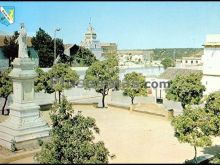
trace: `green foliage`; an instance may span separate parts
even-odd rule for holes
[[[11,78],[9,76],[10,71],[11,73],[11,68],[6,69],[5,71],[1,71],[0,74],[0,97],[2,97],[6,100],[5,101],[2,108],[2,114],[4,114],[4,110],[7,102],[8,97],[13,91],[13,87]]]
[[[42,69],[38,67],[38,68],[35,69],[35,70],[38,75],[35,79],[34,84],[34,86],[35,92],[39,92],[45,89],[46,78],[47,78],[46,74]]]
[[[38,73],[38,77],[36,78],[34,83],[35,85],[35,92],[39,92],[43,90],[46,92],[44,93],[49,93],[58,92],[59,94],[59,103],[60,101],[61,93],[62,93],[64,89],[69,89],[73,87],[78,83],[79,79],[79,75],[73,70],[71,68],[68,64],[59,63],[54,65],[53,66],[48,72],[44,72],[41,68],[37,68],[36,71]]]
[[[166,58],[162,60],[161,63],[163,65],[164,69],[167,69],[169,67],[173,67],[174,65],[174,61],[173,60],[169,58]]]
[[[185,160],[185,163],[183,164],[197,164],[195,159],[190,159],[192,160]]]
[[[55,105],[52,110],[51,114],[50,114],[52,122],[51,139],[50,141],[44,143],[40,152],[35,155],[35,159],[40,163],[61,164],[65,163],[68,164],[81,164],[90,163],[94,164],[99,163],[108,163],[108,158],[110,154],[107,148],[105,148],[104,143],[101,141],[95,143],[94,140],[95,138],[94,133],[99,133],[99,129],[96,124],[95,119],[88,117],[84,117],[81,113],[74,114],[71,104],[67,102],[67,100],[63,97],[61,104]]]
[[[209,115],[209,119],[210,125],[211,126],[210,130],[212,134],[212,135],[217,136],[219,136],[220,134],[220,93],[218,90],[217,92],[211,93],[206,100],[205,107],[205,112]]]
[[[153,52],[154,52],[153,55],[153,60],[158,60],[162,59],[167,58],[173,59],[175,53],[175,58],[178,59],[183,58],[181,57],[186,57],[197,56],[198,54],[202,55],[203,48],[165,48],[163,49],[154,49]]]
[[[210,146],[212,143],[210,135],[208,130],[211,129],[208,127],[210,127],[208,123],[207,122],[207,115],[203,109],[201,108],[195,108],[187,107],[183,112],[183,114],[173,118],[172,123],[173,127],[174,125],[175,133],[175,137],[177,137],[180,143],[188,143],[195,148],[195,159],[196,161],[197,153],[197,147],[203,147]]]
[[[9,96],[12,92],[13,90],[11,77],[10,79],[9,74],[10,73],[12,69],[10,68],[7,69],[3,71],[0,71],[0,97],[3,97],[4,98]]]
[[[103,97],[102,100],[102,104],[104,108],[105,106],[105,102],[104,102],[106,94],[107,96],[108,94],[109,89],[113,88],[115,87],[115,83],[118,82],[119,78],[119,69],[117,66],[118,62],[117,59],[113,58],[108,58],[107,60],[94,62],[87,70],[85,75],[84,84],[85,89],[95,88],[96,92],[101,93]]]
[[[59,38],[56,38],[56,54],[57,56],[63,54],[64,50],[64,47],[63,40]],[[52,41],[54,47],[54,38]],[[53,46],[53,50],[54,52],[54,48]]]
[[[70,54],[70,61],[71,65],[72,63],[76,66],[89,66],[96,61],[97,61],[96,57],[95,56],[89,49],[79,46],[75,44],[71,49]]]
[[[48,72],[44,72],[41,68],[37,67],[35,71],[36,71],[38,75],[35,79],[34,84],[35,93],[36,92],[45,91],[43,92],[48,93],[50,94],[55,92],[55,90],[53,88],[53,81],[52,81]]]
[[[216,91],[218,92],[211,93],[206,100],[205,109],[207,113],[210,113],[216,116],[220,116],[220,91]]]
[[[59,64],[54,65],[51,70],[48,71],[48,74],[51,80],[53,80],[53,87],[55,90],[56,91],[61,92],[65,89],[68,89],[72,87],[77,84],[79,80],[79,76],[76,72],[76,71],[71,69],[71,67],[70,67],[66,64],[59,63]]]
[[[166,97],[168,100],[179,101],[182,105],[184,109],[186,105],[188,105],[199,104],[203,96],[203,92],[205,91],[205,86],[201,84],[202,74],[195,73],[191,73],[191,74],[183,76],[177,76],[172,80],[170,82],[170,87],[166,92]]]
[[[3,52],[7,59],[8,57],[9,61],[9,66],[11,66],[11,62],[16,58],[18,57],[18,44],[14,42],[16,41],[15,40],[18,38],[19,34],[17,31],[15,31],[13,36],[11,37],[5,37],[4,41]]]
[[[61,92],[65,89],[69,89],[76,85],[77,84],[79,80],[79,75],[75,72],[77,71],[72,70],[70,66],[66,64],[61,63],[57,63],[59,64],[53,65],[52,69],[48,71],[47,75],[49,78],[48,83],[48,87],[51,88],[51,85],[54,91],[59,93],[59,101],[60,103]]]
[[[75,61],[83,66],[92,66],[90,65],[96,61],[96,57],[94,55],[89,49],[81,47],[79,47],[79,49],[75,55],[73,55],[74,58],[72,59],[77,60]]]
[[[53,65],[54,59],[54,41],[50,35],[43,30],[44,29],[38,28],[40,29],[36,32],[36,36],[32,38],[32,40],[31,41],[34,48],[34,49],[38,51],[39,61],[39,67],[44,67],[42,68],[50,67]],[[62,54],[64,50],[63,41],[60,39],[56,39],[56,55]]]
[[[213,159],[208,163],[210,164],[220,164],[220,154],[216,154],[218,155],[215,155]]]
[[[133,101],[136,96],[145,96],[147,95],[147,91],[145,85],[145,76],[144,76],[140,73],[133,72],[131,73],[126,74],[124,79],[123,82],[123,87],[122,85],[123,93],[126,97],[127,96],[131,97],[131,102],[133,105]]]

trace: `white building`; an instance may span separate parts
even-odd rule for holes
[[[150,63],[151,59],[151,54],[152,56],[153,52],[152,50],[137,49],[135,50],[118,50],[119,64],[122,66],[128,66],[134,64],[143,64]]]
[[[150,88],[152,89],[152,94],[155,98],[164,99],[166,98],[166,90],[168,87],[168,83],[169,81],[174,79],[177,76],[188,75],[192,73],[202,73],[202,70],[197,69],[185,68],[169,67],[157,78],[153,78],[149,81],[152,81],[150,82],[155,84],[153,85],[157,87],[152,88],[154,87]]]
[[[89,22],[89,26],[87,32],[86,31],[84,39],[81,43],[80,46],[82,46],[89,49],[90,51],[91,49],[91,52],[95,55],[96,59],[101,60],[102,60],[102,53],[101,44],[99,40],[97,40],[97,36],[94,30],[94,29],[90,23]]]
[[[219,65],[220,59],[220,34],[214,34],[212,35],[207,35],[206,40],[203,46],[204,46],[204,54],[202,58],[203,64],[203,77],[202,82],[206,87],[205,95],[212,93],[212,92],[220,90],[220,63]]]
[[[182,59],[177,59],[175,65],[176,67],[180,67],[184,68],[187,67],[202,66],[202,62],[201,57],[182,57]]]

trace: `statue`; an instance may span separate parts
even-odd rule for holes
[[[16,44],[17,42],[19,46],[18,53],[18,58],[28,58],[29,56],[28,57],[27,46],[27,34],[26,30],[24,26],[24,23],[21,23],[21,28],[19,33],[19,37],[15,40]]]

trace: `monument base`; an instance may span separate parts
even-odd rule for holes
[[[40,113],[39,111],[40,107],[34,101],[34,81],[37,76],[34,67],[34,62],[29,58],[16,58],[13,62],[13,69],[9,75],[12,79],[13,83],[13,105],[9,106],[10,110],[9,118],[7,120],[0,124],[0,145],[6,148],[11,149],[12,144],[14,143],[17,149],[25,149],[26,145],[21,145],[31,141],[36,141],[39,139],[48,137],[50,128],[46,122],[40,117]]]
[[[39,114],[39,106],[38,106],[33,103],[29,103],[31,104],[18,105],[20,104],[12,104],[10,107],[10,114],[9,119],[2,123],[0,123],[0,145],[8,149],[11,149],[11,147],[14,140],[15,144],[15,145],[18,150],[23,149],[24,149],[31,146],[31,145],[35,145],[38,139],[44,139],[50,136],[49,135],[50,128],[46,122],[42,119],[41,118]],[[29,142],[32,141],[31,143]]]

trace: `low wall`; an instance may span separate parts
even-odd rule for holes
[[[108,106],[119,108],[125,109],[126,110],[130,110],[130,105],[126,105],[117,103],[110,102],[109,104],[108,102]]]
[[[98,101],[101,96],[101,95],[94,90],[93,89],[89,90],[86,90],[82,88],[72,88],[68,90],[64,90],[63,95],[66,96],[67,100],[71,101],[88,102],[98,102]],[[55,99],[55,93],[50,94],[42,92],[35,93],[35,102],[39,105],[53,104],[53,103]],[[57,94],[57,100],[58,98],[58,92]]]
[[[150,110],[152,111],[142,109],[140,106],[147,106],[147,104],[139,104],[141,103],[135,104],[126,104],[113,102],[109,102],[111,103],[108,103],[108,106],[119,108],[126,110],[130,110],[132,112],[142,113],[151,115],[156,116],[157,116],[165,118],[169,120],[171,120],[173,116],[173,110],[167,110],[163,107],[160,107],[161,106],[156,104],[154,105],[159,107],[158,108],[162,108],[154,111]]]

